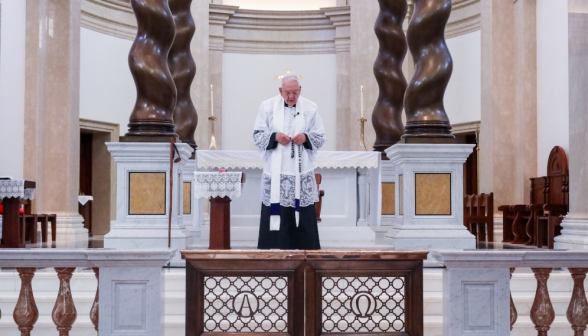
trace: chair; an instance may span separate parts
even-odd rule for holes
[[[52,241],[56,241],[56,214],[31,214],[31,200],[20,200],[24,207],[24,213],[21,217],[21,242],[24,244],[28,239],[33,244],[37,243],[37,226],[39,222],[41,226],[41,238],[43,243],[47,242],[48,225],[51,225],[51,230]]]
[[[486,236],[488,242],[494,242],[493,210],[493,193],[487,194],[481,193],[483,194],[465,195],[464,198],[464,224],[471,233],[475,235],[478,242],[486,242]]]
[[[321,217],[322,199],[324,195],[324,190],[320,190],[320,185],[322,181],[322,175],[320,174],[315,174],[315,178],[317,185],[317,190],[319,190],[319,201],[315,203],[316,212],[317,218],[317,222],[321,222],[322,221]]]

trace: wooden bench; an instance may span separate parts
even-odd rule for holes
[[[464,198],[464,224],[471,233],[475,235],[478,242],[487,242],[494,242],[493,210],[494,209],[493,202],[493,193],[487,194],[481,193],[483,194],[465,195]]]
[[[563,218],[569,210],[569,178],[568,159],[564,149],[556,145],[550,153],[547,166],[547,176],[530,178],[530,204],[524,205],[503,205],[497,208],[503,212],[503,242],[518,244],[533,245],[539,247],[546,246],[552,250],[554,243],[554,237],[560,234],[561,229],[560,225]]]

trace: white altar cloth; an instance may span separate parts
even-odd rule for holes
[[[35,188],[24,188],[25,180],[0,180],[0,203],[3,198],[20,198],[28,200],[33,200]]]
[[[380,164],[381,152],[353,151],[318,151],[314,162],[315,172],[323,174],[323,182],[320,188],[325,190],[322,214],[323,222],[319,225],[340,225],[347,222],[354,226],[368,225],[380,226],[381,202],[381,181]],[[220,168],[233,169],[242,169],[258,171],[260,176],[263,166],[262,153],[257,151],[200,150],[199,150],[197,150],[197,170],[204,171]],[[344,216],[329,208],[345,208],[348,215]],[[332,177],[331,186],[337,185],[340,189],[326,189],[330,177]],[[338,192],[343,188],[342,184],[352,184],[352,190],[347,187],[344,193]],[[248,185],[254,183],[255,177],[247,173]],[[254,202],[248,202],[247,208],[253,207]],[[254,217],[254,212],[249,212],[246,217]],[[259,196],[256,197],[255,204],[260,202]],[[354,217],[351,223],[348,219],[349,216]],[[254,187],[259,191],[259,184]],[[259,212],[258,206],[255,212]]]
[[[241,190],[242,172],[195,172],[194,198],[224,197],[228,197],[232,199],[237,198],[241,196]]]
[[[236,151],[214,150],[197,150],[197,168],[208,169],[219,167],[230,169],[263,169],[262,153],[254,151]],[[329,169],[338,168],[359,168],[378,169],[380,161],[380,152],[352,151],[318,151],[316,157],[314,164],[315,168],[325,168]]]

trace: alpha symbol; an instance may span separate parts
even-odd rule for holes
[[[233,309],[239,317],[252,317],[257,311],[259,307],[259,302],[257,297],[251,292],[245,291],[238,293],[233,300]]]

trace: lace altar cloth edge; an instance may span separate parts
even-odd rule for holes
[[[221,173],[217,172],[195,172],[194,193],[195,198],[226,197],[233,199],[241,196],[241,188],[242,172],[225,172]]]
[[[263,169],[262,153],[254,151],[197,150],[197,167],[206,169],[217,168],[221,167],[231,169]],[[314,163],[314,168],[325,168],[329,169],[344,168],[378,168],[381,152],[349,151],[318,151]]]
[[[19,197],[23,199],[29,200],[33,200],[35,188],[24,188],[25,180],[0,180],[0,199],[6,198]]]

